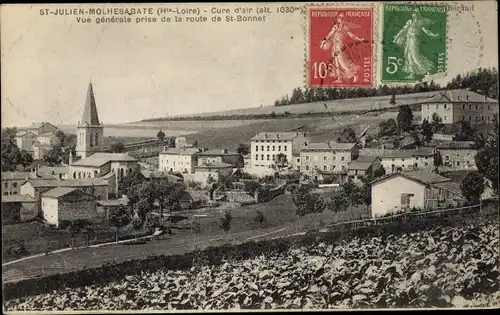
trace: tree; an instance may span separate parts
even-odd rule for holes
[[[230,232],[232,220],[233,218],[229,210],[226,210],[223,218],[220,219],[220,223],[219,225],[220,229],[224,231],[226,235],[226,238],[228,235],[229,230]]]
[[[143,225],[143,220],[138,216],[134,216],[131,223],[132,223],[132,226],[136,232],[135,235],[136,240],[137,238],[137,231],[138,231],[142,229],[144,224]]]
[[[2,171],[12,171],[16,169],[17,165],[21,164],[21,153],[16,143],[15,138],[17,132],[17,128],[3,128],[1,135],[1,151],[2,149],[1,155]]]
[[[161,142],[163,142],[165,138],[165,134],[161,129],[159,132],[158,130],[157,137]]]
[[[427,119],[424,119],[424,120],[421,125],[421,133],[423,137],[425,142],[428,143],[431,141],[434,133],[432,126]]]
[[[118,192],[123,195],[127,195],[130,198],[129,194],[132,194],[133,191],[137,185],[145,181],[145,177],[144,176],[141,172],[139,167],[138,167],[129,172],[125,177],[121,178],[118,184]]]
[[[260,227],[261,225],[261,228],[264,223],[265,223],[266,219],[266,218],[262,212],[258,210],[256,214],[256,217],[254,219],[255,222],[259,224]]]
[[[379,167],[378,168],[374,170],[373,174],[373,178],[376,178],[384,176],[386,174],[385,167],[384,169],[383,165],[379,165]]]
[[[127,226],[131,221],[131,216],[128,210],[125,206],[121,205],[120,206],[116,208],[112,208],[109,215],[109,222],[111,226],[115,227],[116,231],[116,243],[118,243],[119,237],[119,231],[123,228]]]
[[[331,199],[329,204],[329,208],[334,211],[337,212],[343,211],[349,208],[351,212],[351,219],[354,219],[353,211],[353,207],[362,204],[364,199],[364,193],[361,188],[360,188],[349,179],[349,180],[341,185],[340,186],[336,193]]]
[[[251,196],[254,196],[255,192],[261,187],[261,184],[255,181],[245,181],[244,184],[244,189],[247,194]]]
[[[443,125],[442,123],[442,119],[437,113],[433,113],[432,117],[431,118],[431,124],[433,133],[437,133],[438,131],[442,129]]]
[[[498,117],[494,117],[492,128],[492,131],[490,132],[483,148],[479,150],[475,157],[475,162],[479,173],[481,174],[490,181],[493,187],[492,188],[495,193],[498,193],[499,177],[499,157],[498,153],[499,147],[499,124]]]
[[[58,145],[62,147],[64,147],[66,144],[66,136],[62,130],[57,130],[55,134],[55,135],[58,140]]]
[[[125,147],[123,143],[119,141],[118,142],[112,143],[110,146],[110,150],[114,153],[120,153],[125,152]]]
[[[63,148],[60,146],[53,146],[44,156],[44,161],[50,164],[51,165],[60,165],[63,161],[63,153],[64,155]]]
[[[391,118],[386,121],[383,121],[379,123],[379,136],[393,136],[398,134],[398,128],[397,124],[395,120]]]
[[[397,120],[397,124],[400,130],[404,131],[408,131],[412,129],[413,117],[413,113],[409,105],[404,105],[399,108],[399,112],[396,119]]]
[[[201,231],[201,226],[199,222],[194,219],[193,220],[191,224],[191,229],[193,232],[193,250],[197,249],[196,248],[196,238],[197,234]]]
[[[142,220],[145,219],[146,215],[151,212],[151,211],[153,207],[153,203],[151,199],[146,197],[142,197],[135,205],[136,211],[137,216]]]
[[[460,129],[458,133],[455,134],[454,140],[457,141],[474,141],[475,139],[475,132],[471,125],[468,121],[461,121]]]
[[[396,99],[395,94],[392,94],[390,101],[391,106],[392,105],[396,104]]]
[[[81,231],[81,226],[74,221],[71,221],[69,225],[67,226],[67,230],[70,235],[71,239],[71,248],[74,248],[74,241],[78,235]]]
[[[485,187],[484,179],[479,172],[471,172],[465,176],[460,185],[461,189],[463,195],[470,204],[477,204],[480,202],[481,196],[484,191]]]
[[[443,159],[441,154],[440,151],[437,151],[434,153],[433,162],[436,172],[438,171],[439,167],[443,165]]]
[[[82,228],[81,233],[86,236],[86,243],[88,247],[90,244],[90,239],[91,237],[96,235],[96,233],[90,222],[88,224],[84,224]]]
[[[344,128],[341,133],[337,139],[337,142],[342,143],[356,143],[357,141],[356,133],[355,132],[351,127],[346,127],[348,128]]]
[[[280,171],[288,166],[288,162],[287,157],[284,153],[279,153],[276,157],[275,164],[279,171]]]
[[[244,143],[240,143],[238,144],[237,153],[238,153],[242,155],[246,155],[250,153],[250,146],[248,144]]]
[[[310,188],[304,185],[300,185],[292,194],[292,200],[296,207],[297,223],[297,233],[299,229],[300,217],[310,214],[314,214],[314,221],[317,229],[317,222],[316,217],[317,213],[321,213],[325,209],[326,205],[324,199],[320,195],[320,194],[314,191],[310,191]]]

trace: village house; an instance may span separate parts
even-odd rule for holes
[[[10,195],[16,195],[20,194],[20,187],[29,179],[35,177],[33,173],[29,172],[2,172],[1,175],[2,187],[1,191],[3,196]]]
[[[367,179],[371,177],[374,173],[381,165],[381,160],[379,157],[369,156],[360,156],[355,160],[351,161],[348,165],[347,170],[348,179],[350,179],[357,184],[361,184],[363,179]]]
[[[452,142],[441,143],[436,147],[437,151],[441,154],[443,166],[442,167],[448,170],[475,170],[477,169],[475,161],[475,157],[478,152],[478,150],[474,148],[474,141],[450,141]]]
[[[197,165],[200,166],[207,165],[215,163],[223,163],[232,165],[237,168],[242,168],[244,165],[244,163],[242,155],[236,152],[230,152],[226,149],[221,150],[208,150],[197,153]]]
[[[17,132],[16,137],[16,142],[17,146],[20,150],[24,150],[32,154],[33,154],[33,147],[36,143],[37,135],[31,132],[30,132],[22,130]]]
[[[97,213],[95,196],[76,188],[68,187],[57,187],[45,192],[41,196],[41,209],[43,219],[48,223],[57,226],[58,228],[61,221],[72,221],[82,219],[91,221],[95,221],[98,217]]]
[[[300,172],[301,163],[300,156],[300,150],[292,153],[292,157],[291,166],[293,171],[298,171]]]
[[[109,225],[109,214],[115,209],[123,205],[127,205],[124,199],[109,199],[107,200],[96,200],[96,206],[97,216],[95,220],[98,223],[105,225]]]
[[[94,195],[99,200],[107,200],[109,195],[108,188],[108,181],[98,178],[87,178],[85,179],[71,179],[67,180],[51,179],[30,179],[21,186],[20,194],[29,196],[35,200],[35,205],[37,212],[41,214],[41,195],[50,190],[57,187],[62,187],[77,188],[85,192]]]
[[[174,173],[190,174],[194,173],[194,168],[197,164],[197,155],[201,151],[197,148],[167,148],[166,150],[159,153],[159,170]]]
[[[411,208],[430,209],[434,209],[441,206],[451,205],[455,206],[460,204],[463,200],[460,187],[457,183],[452,182],[449,178],[444,177],[432,172],[431,170],[423,170],[421,171],[401,172],[386,175],[371,182],[372,217],[377,217]]]
[[[2,216],[2,224],[11,224],[23,222],[30,220],[36,217],[38,213],[35,206],[35,200],[29,196],[25,195],[2,195],[2,202],[1,206]]]
[[[185,181],[192,181],[201,183],[203,188],[207,186],[211,182],[218,182],[222,178],[226,178],[233,173],[237,169],[234,165],[216,161],[218,162],[211,163],[195,166],[195,170],[193,174],[186,174],[184,177]]]
[[[43,178],[66,179],[68,179],[69,167],[67,166],[49,166],[41,165],[36,169],[35,168],[34,172],[38,178]]]
[[[57,142],[56,132],[59,130],[57,127],[50,123],[46,122],[40,123],[34,123],[29,128],[20,129],[16,136],[16,143],[19,149],[27,151],[31,153],[34,159],[41,159]]]
[[[369,156],[376,156],[380,157],[382,166],[383,166],[387,174],[402,171],[406,171],[430,168],[434,168],[434,156],[436,151],[435,148],[426,147],[415,149],[398,150],[376,149],[364,149],[360,150],[360,155]]]
[[[276,169],[276,157],[281,153],[285,155],[289,164],[293,164],[293,154],[300,152],[300,147],[310,142],[310,141],[305,135],[305,133],[299,132],[261,132],[250,139],[251,145],[251,166],[253,169],[258,168]]]
[[[435,112],[442,120],[442,124],[451,124],[463,121],[467,121],[471,123],[478,123],[491,122],[494,116],[499,114],[498,101],[472,91],[465,89],[456,89],[458,90],[439,91],[429,100],[421,104],[421,119],[422,123],[426,118],[430,123]]]
[[[300,148],[300,158],[301,164],[300,169],[301,175],[306,175],[316,180],[322,181],[325,174],[336,174],[340,176],[342,181],[346,177],[347,173],[348,164],[359,156],[359,151],[355,143],[339,143],[328,141],[329,142],[313,143],[308,143]]]
[[[185,137],[179,136],[181,137],[176,137],[174,141],[175,145],[175,148],[184,148],[188,147],[187,143],[187,139]]]

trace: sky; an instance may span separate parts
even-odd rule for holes
[[[82,24],[77,22],[75,16],[40,16],[39,9],[76,8],[80,5],[1,5],[1,88],[2,126],[25,126],[34,122],[49,121],[55,124],[76,124],[82,115],[88,83],[92,80],[100,120],[106,124],[135,121],[148,118],[271,105],[285,94],[290,94],[293,88],[304,85],[304,67],[306,38],[305,17],[301,13],[268,15],[265,22],[239,23],[166,23],[136,24],[134,16],[131,24]],[[450,17],[449,36],[454,39],[450,42],[448,76],[443,82],[461,72],[480,66],[486,67],[497,66],[498,52],[496,3],[492,1],[474,2],[474,14],[464,13]],[[259,4],[225,4],[227,8],[255,7]],[[210,10],[214,5],[189,4],[181,7],[199,8]],[[279,5],[271,3],[266,5],[273,11]],[[148,5],[155,10],[162,5]],[[104,5],[92,5],[100,9]],[[483,49],[479,47],[483,37]],[[181,6],[169,4],[173,8]]]

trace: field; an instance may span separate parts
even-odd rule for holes
[[[274,113],[277,114],[284,114],[286,111],[292,114],[334,112],[354,111],[365,110],[370,110],[394,107],[398,105],[411,104],[419,103],[427,100],[439,92],[436,91],[432,92],[428,92],[408,94],[396,95],[396,105],[390,104],[391,95],[361,98],[357,98],[336,100],[319,102],[300,104],[281,106],[266,106],[231,110],[215,112],[211,112],[195,114],[193,116],[201,117],[241,115],[261,115]],[[174,119],[176,117],[168,117]]]
[[[267,203],[252,205],[231,209],[233,220],[228,238],[218,225],[224,214],[224,209],[202,209],[185,214],[185,219],[175,224],[174,235],[140,245],[113,245],[97,248],[82,248],[77,250],[58,253],[22,261],[3,267],[3,276],[6,281],[36,276],[43,273],[48,274],[94,266],[99,266],[105,263],[143,257],[153,254],[179,253],[191,250],[193,246],[194,236],[189,228],[191,220],[195,218],[200,223],[201,230],[196,237],[200,246],[218,245],[233,242],[239,243],[248,240],[289,235],[297,232],[297,221],[294,214],[295,208],[289,195],[281,195]],[[305,232],[318,226],[322,227],[332,222],[346,221],[352,218],[368,217],[368,209],[364,206],[353,210],[352,215],[350,211],[335,213],[327,209],[315,218],[311,215],[301,218],[298,232]],[[254,221],[258,209],[266,218],[266,222],[260,225]],[[38,246],[39,251],[46,242],[43,235],[33,235],[36,244],[42,244]],[[55,236],[53,242],[59,241],[61,237]],[[50,241],[54,236],[49,236]]]
[[[92,285],[88,284],[75,287],[64,286],[48,293],[4,301],[5,307],[8,311],[133,310],[157,310],[264,309],[348,309],[371,308],[474,307],[500,306],[499,273],[498,267],[499,251],[499,239],[498,220],[477,221],[458,226],[436,227],[413,232],[400,232],[396,235],[384,233],[380,235],[360,235],[338,242],[332,239],[270,250],[263,255],[242,259],[235,258],[215,264],[204,264],[182,269],[156,267],[116,278],[112,281]]]

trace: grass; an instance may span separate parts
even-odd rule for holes
[[[26,256],[42,253],[47,251],[70,247],[72,242],[70,234],[66,230],[53,228],[39,222],[28,222],[2,226],[3,251],[2,260],[3,262],[15,259],[16,257],[9,256],[5,251],[6,247],[16,244],[18,241],[23,240],[27,248],[28,254]],[[96,236],[90,240],[92,244],[101,243],[115,240],[115,229],[111,227],[95,227]],[[80,235],[74,239],[74,246],[83,246],[87,244],[86,236]],[[129,237],[142,232],[138,232],[130,228],[120,231],[120,237]]]
[[[175,234],[164,239],[150,241],[144,244],[132,245],[125,245],[119,244],[96,248],[86,248],[49,255],[23,261],[3,267],[4,278],[8,280],[37,276],[43,273],[48,274],[90,267],[95,267],[107,263],[118,262],[153,255],[180,253],[192,250],[194,234],[188,229],[175,229]],[[201,229],[197,236],[198,247],[221,245],[230,242],[243,242],[249,238],[260,239],[289,235],[296,233],[296,226],[295,208],[289,195],[282,195],[267,203],[252,205],[231,209],[233,219],[228,239],[219,227],[219,223],[224,214],[224,210],[214,209],[205,209],[192,213],[203,214],[208,216],[195,218],[201,224]],[[322,226],[341,220],[347,220],[351,218],[351,212],[347,211],[335,213],[325,208],[325,211],[317,216],[317,222]],[[309,215],[301,218],[299,232],[305,232],[316,227],[313,215]],[[258,209],[267,218],[263,226],[254,221]],[[354,218],[358,219],[361,215],[367,216],[366,207],[354,208]],[[178,223],[176,227],[188,227],[193,215],[187,215],[187,219]],[[41,233],[31,238],[32,242],[40,238],[45,238]],[[58,239],[63,237],[57,235]]]

